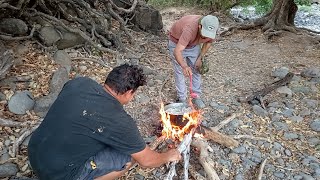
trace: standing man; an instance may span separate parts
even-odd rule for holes
[[[192,77],[192,90],[197,96],[192,99],[193,104],[199,109],[206,107],[200,97],[201,93],[201,76],[200,71],[202,64],[202,59],[210,47],[214,39],[215,39],[217,30],[219,26],[219,22],[217,17],[210,15],[205,16],[195,15],[188,15],[183,17],[173,24],[169,32],[169,41],[168,46],[175,73],[175,81],[177,92],[177,102],[186,102],[187,98],[187,90],[185,82],[185,75],[188,79]],[[203,44],[201,49],[200,45]]]
[[[177,149],[172,149],[164,153],[159,153],[152,150],[147,146],[141,136],[134,120],[131,116],[127,114],[122,106],[132,100],[138,87],[146,84],[146,78],[142,70],[136,66],[131,66],[126,64],[115,68],[111,71],[106,79],[105,83],[101,85],[89,78],[81,77],[71,80],[65,84],[59,95],[51,107],[43,121],[35,132],[33,133],[28,146],[28,152],[30,163],[36,175],[42,180],[107,180],[114,179],[122,175],[136,162],[145,167],[158,167],[163,164],[172,161],[180,160],[181,156]]]

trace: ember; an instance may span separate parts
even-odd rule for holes
[[[165,108],[163,103],[161,103],[160,113],[161,115],[161,122],[163,126],[162,135],[173,140],[177,140],[182,141],[184,137],[184,135],[189,133],[190,132],[192,128],[197,127],[201,122],[200,118],[201,116],[199,111],[194,110],[193,111],[191,107],[186,107],[186,106],[180,103],[175,103],[170,105]]]

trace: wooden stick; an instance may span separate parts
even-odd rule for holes
[[[233,135],[232,137],[235,139],[248,139],[259,140],[271,142],[271,140],[267,138],[261,137],[256,137],[248,135]]]
[[[208,142],[201,138],[198,138],[194,137],[191,145],[199,149],[200,151],[200,153],[199,160],[204,169],[208,176],[208,178],[206,179],[213,180],[220,180],[219,177],[214,169],[214,161],[209,157],[208,150],[210,147],[208,143]]]
[[[267,161],[267,158],[266,158],[261,165],[259,170],[259,174],[257,180],[261,180],[262,178],[264,168]]]
[[[159,137],[149,145],[151,150],[155,150],[163,141],[164,143],[165,137],[166,136],[161,136]]]
[[[206,139],[212,140],[220,144],[232,149],[238,146],[239,145],[238,141],[234,140],[232,137],[228,136],[216,131],[212,130],[212,128],[208,128],[208,127],[201,126],[201,129],[205,131],[202,133]]]
[[[229,116],[224,120],[220,122],[217,126],[213,127],[210,128],[214,131],[218,131],[219,130],[234,119],[236,117],[240,115],[240,113],[234,113],[236,114],[232,114]]]
[[[181,153],[183,153],[185,159],[188,153],[188,148],[190,151],[190,146],[192,139],[193,133],[195,130],[195,128],[193,128],[189,134],[185,135],[183,140],[178,147],[178,151]],[[172,180],[172,179],[176,174],[175,166],[177,163],[177,161],[170,163],[170,169],[166,177],[165,176],[165,180]],[[188,178],[188,174],[185,174],[184,176],[184,180],[187,180]],[[184,160],[186,161],[190,159],[188,158]],[[189,167],[184,167],[184,169],[187,169]],[[185,163],[184,166],[189,165]]]
[[[12,120],[4,119],[0,118],[0,126],[7,127],[18,127],[25,126],[29,123],[25,122],[19,122]]]
[[[192,177],[196,180],[206,180],[206,178],[204,177],[196,171],[195,167],[191,165],[190,167],[189,165],[189,171]]]
[[[11,157],[16,157],[17,154],[19,150],[19,147],[24,140],[30,135],[38,128],[40,124],[38,124],[36,125],[29,130],[25,131],[18,139],[16,139],[12,147],[12,152],[11,155],[10,153]]]

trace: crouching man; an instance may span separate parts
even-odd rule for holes
[[[137,126],[134,120],[122,107],[132,100],[138,87],[146,84],[146,78],[142,70],[137,66],[133,66],[125,64],[115,68],[110,72],[106,79],[105,83],[101,85],[89,78],[82,77],[73,79],[66,83],[37,130],[33,133],[28,146],[28,152],[29,158],[32,168],[37,176],[42,180],[90,180],[94,179],[99,180],[105,180],[114,179],[124,174],[135,161],[144,167],[158,167],[165,163],[182,159],[178,149],[172,149],[164,153],[159,153],[152,150],[146,145],[138,130]]]

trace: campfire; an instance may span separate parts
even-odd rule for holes
[[[200,151],[200,155],[199,160],[204,169],[207,174],[207,179],[220,179],[214,169],[214,161],[208,157],[208,152],[211,148],[206,140],[212,140],[218,143],[227,147],[232,148],[238,146],[238,142],[230,137],[218,132],[219,129],[237,116],[234,114],[230,116],[225,120],[223,121],[217,126],[209,128],[201,125],[202,116],[202,112],[186,105],[181,103],[175,103],[164,106],[161,102],[160,111],[161,119],[160,119],[162,128],[161,135],[162,139],[169,139],[175,143],[179,144],[177,148],[183,156],[184,168],[183,179],[188,180],[188,172],[190,171],[191,175],[199,177],[200,175],[193,169],[195,168],[189,166],[190,152],[190,147],[191,145],[195,147]],[[175,166],[177,162],[172,162],[169,167],[171,168],[165,178],[167,180],[171,180],[176,174]]]
[[[193,128],[196,128],[201,122],[201,115],[200,111],[193,110],[191,107],[186,107],[182,104],[178,103],[171,104],[166,106],[166,109],[163,104],[162,102],[161,104],[160,112],[161,116],[161,122],[163,127],[162,134],[164,136],[173,140],[177,140],[182,141],[184,137],[185,134],[189,134]]]

